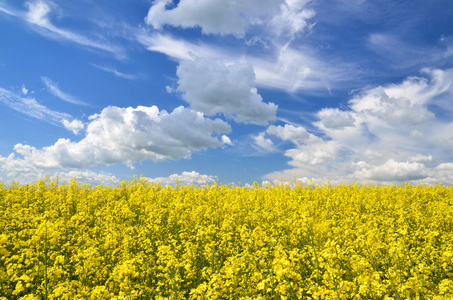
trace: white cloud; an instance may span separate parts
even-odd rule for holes
[[[415,155],[408,158],[410,159],[407,159],[411,162],[426,163],[428,163],[433,162],[433,158],[432,155],[429,155],[417,154]]]
[[[101,70],[111,73],[116,76],[120,78],[128,79],[129,80],[133,80],[137,79],[137,77],[136,75],[123,73],[114,68],[112,68],[95,64],[91,64],[95,67]]]
[[[16,11],[8,7],[3,3],[0,3],[0,12],[2,12],[9,15],[14,16],[19,16],[19,13]]]
[[[330,66],[318,59],[316,53],[307,48],[296,49],[288,43],[282,46],[278,46],[275,57],[262,58],[258,57],[247,57],[247,59],[254,67],[256,75],[257,85],[273,89],[279,89],[294,93],[302,90],[306,91],[324,89],[329,89],[328,82],[333,81],[338,82],[342,80],[337,73],[334,67]]]
[[[5,157],[0,156],[0,176],[4,174],[2,181],[6,181],[8,177],[9,178],[20,181],[27,182],[31,181],[36,180],[37,177],[33,177],[36,179],[31,179],[26,176],[35,176],[40,174],[43,175],[37,167],[30,163],[22,159],[17,159],[15,154],[11,153],[9,156]]]
[[[223,134],[221,138],[223,143],[227,145],[233,146],[234,144],[228,136],[224,135]]]
[[[326,164],[334,161],[337,157],[337,153],[339,146],[336,142],[332,141],[328,141],[326,142],[319,142],[317,143],[299,146],[299,147],[294,149],[290,149],[285,152],[285,156],[289,157],[291,158],[290,165],[297,167],[302,167],[306,165],[317,165]]]
[[[427,171],[426,166],[422,164],[417,162],[398,162],[391,159],[384,164],[377,166],[371,166],[365,163],[361,164],[358,164],[359,168],[354,175],[358,178],[362,179],[375,181],[382,182],[407,181],[424,179],[427,175]]]
[[[166,7],[173,2],[170,0],[157,0],[151,7],[145,20],[146,23],[153,26],[154,28],[159,29],[164,25],[170,25],[178,27],[201,27],[204,33],[210,34],[214,33],[225,34],[234,34],[243,35],[249,24],[258,23],[263,15],[268,15],[273,11],[279,11],[279,4],[283,3],[283,0],[260,0],[236,1],[202,0],[203,1],[191,0],[180,1],[177,7],[169,9]]]
[[[405,181],[413,183],[447,181],[452,184],[453,176],[448,176],[448,171],[453,158],[451,151],[453,143],[453,123],[450,118],[436,116],[429,108],[435,107],[440,108],[444,114],[451,110],[451,97],[453,90],[452,70],[434,70],[424,69],[420,77],[410,77],[398,84],[392,84],[366,89],[351,99],[348,106],[344,110],[334,109],[324,109],[314,114],[320,119],[312,124],[320,130],[318,138],[307,141],[305,132],[301,131],[300,141],[295,140],[294,128],[289,125],[282,127],[270,126],[265,133],[274,135],[284,140],[290,140],[298,146],[285,150],[285,155],[290,158],[289,164],[295,168],[269,174],[263,178],[273,182],[280,179],[292,180],[293,175],[305,181],[309,178],[314,178],[316,182],[343,182],[354,181],[362,183],[369,182],[381,182],[394,183]]]
[[[70,179],[76,178],[77,182],[81,184],[89,184],[96,185],[100,184],[109,186],[117,184],[120,180],[113,175],[108,173],[102,172],[99,173],[87,170],[57,171],[53,172],[49,172],[49,170],[42,170],[23,160],[16,159],[12,153],[9,157],[0,157],[0,180],[6,183],[9,179],[17,181],[21,184],[26,184],[34,182],[38,180],[44,180],[47,175],[50,175],[51,179],[56,180],[57,176],[60,183],[64,181],[69,182]]]
[[[200,111],[207,115],[211,116],[220,113],[233,116],[236,122],[248,123],[264,125],[271,121],[276,119],[277,104],[271,103],[264,103],[262,98],[257,92],[255,85],[255,77],[252,65],[242,64],[235,64],[227,66],[221,62],[204,59],[197,59],[193,61],[182,61],[177,69],[178,81],[179,86],[178,90],[183,93],[183,99],[187,101],[193,109]]]
[[[259,147],[258,150],[263,150],[267,152],[272,152],[276,150],[273,143],[269,138],[265,138],[265,134],[266,133],[262,132],[255,136],[252,136],[255,145]]]
[[[50,123],[54,125],[61,126],[77,134],[79,130],[83,129],[83,124],[81,121],[74,119],[71,115],[64,113],[53,111],[39,103],[33,98],[24,98],[19,95],[7,90],[0,88],[0,102],[9,107],[19,112],[42,121]],[[73,119],[73,121],[69,122],[68,119]]]
[[[423,137],[423,133],[421,131],[417,130],[411,130],[410,133],[410,137],[416,138],[420,138]]]
[[[174,26],[191,27],[197,26],[202,27],[204,32],[225,34],[232,33],[244,35],[250,27],[251,37],[237,41],[240,46],[249,45],[258,41],[264,46],[266,55],[255,56],[247,55],[242,51],[238,56],[238,49],[200,43],[192,43],[185,40],[172,38],[168,36],[156,33],[151,34],[143,32],[137,35],[138,40],[146,46],[148,50],[161,52],[177,60],[190,60],[194,57],[199,57],[229,61],[245,61],[253,65],[256,76],[256,82],[258,86],[275,89],[282,89],[289,92],[296,92],[302,90],[310,90],[329,89],[332,81],[344,81],[345,77],[343,72],[344,68],[336,67],[318,58],[318,52],[308,46],[293,45],[292,42],[296,34],[312,27],[307,21],[315,15],[314,9],[307,8],[311,1],[301,0],[290,0],[266,1],[258,0],[235,2],[212,0],[194,1],[190,0],[182,1],[175,7],[170,7],[171,1],[155,1],[146,19],[147,23],[157,28],[161,28],[165,24]],[[209,25],[211,21],[216,24],[223,27],[215,28]],[[234,19],[239,18],[243,23]],[[210,8],[215,5],[215,9]]]
[[[64,92],[59,89],[58,84],[55,83],[50,79],[46,77],[41,77],[42,80],[45,84],[50,93],[51,93],[55,96],[66,102],[78,105],[88,105],[88,104],[82,101],[81,101],[75,97]]]
[[[409,98],[404,96],[396,97],[389,95],[388,90],[382,87],[380,87],[367,91],[365,95],[359,97],[351,101],[351,107],[355,112],[363,114],[370,117],[376,117],[394,126],[405,124],[412,125],[427,123],[430,120],[434,118],[434,114],[430,111],[427,108],[424,104],[417,101],[419,99]]]
[[[27,95],[28,94],[28,90],[25,86],[23,83],[21,91],[23,95]]]
[[[173,38],[169,36],[156,33],[150,35],[144,32],[140,32],[137,36],[137,40],[143,45],[145,46],[147,50],[162,53],[176,60],[191,60],[194,56],[198,57],[213,58],[219,55],[219,52],[217,52],[205,45],[200,45],[182,40]]]
[[[276,30],[279,35],[286,34],[291,37],[308,27],[309,25],[307,20],[313,18],[315,15],[315,11],[311,9],[306,9],[306,4],[311,1],[302,0],[287,0],[282,4],[280,6],[280,12],[278,15],[274,16],[270,23],[271,26]]]
[[[165,86],[166,91],[168,94],[172,94],[176,92],[176,91],[173,87],[169,86]]]
[[[428,170],[428,177],[424,178],[422,182],[424,182],[428,184],[436,183],[453,184],[453,163],[442,163],[440,164],[434,168]]]
[[[15,158],[14,153],[6,159],[11,163],[2,167],[8,172],[16,167],[36,169],[74,169],[99,167],[119,163],[126,164],[132,167],[133,163],[149,159],[156,161],[167,159],[189,158],[192,152],[212,147],[219,147],[224,145],[225,138],[219,139],[212,135],[231,132],[230,126],[222,120],[217,119],[213,120],[205,118],[202,113],[181,107],[176,108],[171,114],[160,110],[155,106],[149,107],[140,106],[136,108],[107,107],[100,113],[90,117],[91,122],[87,126],[85,138],[78,142],[73,142],[68,139],[60,139],[53,145],[40,149],[27,145],[17,144],[13,149],[24,158]]]
[[[73,42],[82,46],[90,48],[94,50],[100,50],[114,54],[118,58],[124,58],[124,50],[121,48],[101,41],[97,41],[71,31],[59,28],[53,24],[49,18],[49,16],[52,12],[52,7],[56,5],[52,2],[43,0],[32,0],[25,2],[28,10],[24,15],[17,14],[22,18],[29,23],[36,26],[37,32],[45,36],[53,39]]]
[[[373,33],[369,35],[367,42],[369,47],[373,50],[383,54],[383,55],[387,55],[391,58],[403,58],[403,53],[408,54],[409,47],[404,43],[401,40],[398,36],[390,34],[380,33]]]
[[[49,26],[48,14],[51,12],[51,9],[47,3],[43,1],[31,1],[26,3],[27,7],[28,5],[27,20],[31,23],[33,23],[40,26],[45,26],[43,27]]]
[[[329,109],[325,108],[318,112],[317,115],[320,120],[317,127],[322,127],[334,130],[341,130],[347,127],[353,127],[355,122],[355,118],[354,118],[352,113],[348,111],[342,111],[337,108],[333,109]]]
[[[215,183],[218,177],[214,176],[201,174],[195,171],[187,172],[185,171],[180,174],[174,174],[167,177],[147,178],[146,179],[151,182],[158,183],[158,182],[163,186],[175,186],[177,182],[181,186],[202,185]]]
[[[69,122],[68,120],[64,119],[62,122],[65,128],[71,131],[75,134],[77,135],[79,132],[79,131],[84,129],[84,123],[79,120],[74,119],[73,121]]]
[[[152,5],[145,20],[147,24],[152,26],[156,29],[161,29],[163,25],[168,25],[185,28],[190,27],[200,27],[205,34],[233,34],[239,36],[244,36],[249,29],[255,27],[260,27],[268,29],[268,33],[272,32],[278,36],[283,35],[291,37],[309,26],[307,20],[313,17],[316,13],[311,9],[307,9],[306,6],[311,1],[299,0],[264,0],[230,1],[208,0],[199,1],[195,0],[188,0],[182,1],[175,7],[170,7],[172,0],[158,0]]]
[[[297,145],[311,141],[320,140],[315,136],[307,132],[306,129],[300,126],[296,126],[285,124],[285,126],[278,126],[272,125],[267,128],[266,133],[272,135],[278,136],[281,140],[290,141]]]
[[[77,182],[81,184],[85,183],[87,184],[96,185],[100,184],[110,186],[118,184],[121,181],[117,177],[109,173],[103,173],[105,172],[98,173],[91,171],[74,170],[72,171],[68,171],[66,172],[62,171],[58,171],[54,173],[53,177],[58,176],[60,182],[63,181],[69,182],[70,179],[76,178]]]
[[[268,127],[266,131],[261,133],[257,136],[253,137],[257,145],[264,149],[275,150],[273,146],[273,142],[265,137],[266,134],[276,136],[282,140],[286,141],[290,141],[298,147],[296,148],[286,150],[285,156],[292,158],[289,164],[296,167],[300,167],[304,165],[317,165],[324,164],[335,159],[336,158],[336,154],[340,146],[334,141],[324,141],[315,135],[310,133],[302,126],[294,126],[286,123],[285,126],[278,126],[272,125]]]
[[[394,84],[375,88],[367,90],[363,93],[350,101],[350,107],[357,113],[361,113],[368,117],[375,117],[386,122],[391,125],[396,126],[404,124],[410,125],[414,125],[426,123],[435,117],[434,113],[429,110],[426,105],[435,103],[436,97],[447,91],[452,86],[453,80],[451,78],[452,70],[435,70],[423,69],[423,73],[427,75],[429,79],[425,77],[410,77],[400,84]]]
[[[0,88],[0,102],[9,107],[15,110],[32,117],[38,119],[49,122],[53,124],[61,124],[62,120],[72,118],[69,114],[53,111],[44,106],[40,104],[33,98],[25,98],[10,91]]]
[[[278,45],[274,45],[273,49],[269,51],[269,55],[261,56],[248,56],[244,54],[238,55],[235,49],[221,48],[215,45],[200,43],[194,43],[160,34],[147,34],[143,32],[137,35],[138,41],[142,44],[150,51],[155,51],[164,54],[177,61],[193,60],[199,57],[206,59],[224,61],[230,64],[240,61],[244,61],[252,65],[256,76],[255,82],[258,87],[264,87],[270,89],[274,89],[283,90],[291,93],[303,90],[308,91],[324,89],[329,89],[331,82],[339,82],[344,81],[344,75],[334,67],[325,63],[317,57],[316,52],[306,48],[298,49],[291,47],[289,43],[282,46]]]

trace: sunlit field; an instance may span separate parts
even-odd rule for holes
[[[54,182],[49,179],[25,185],[0,183],[0,299],[453,299],[453,188],[441,185],[412,186],[407,184],[398,186],[320,185],[286,185],[243,187],[218,184],[200,187],[188,186],[164,187],[139,178],[113,187],[82,185],[73,180],[68,183]]]

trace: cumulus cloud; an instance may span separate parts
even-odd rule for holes
[[[379,87],[374,89],[367,91],[365,95],[359,97],[351,101],[351,107],[355,112],[362,113],[368,116],[377,118],[395,126],[403,124],[415,125],[425,123],[434,118],[434,114],[422,103],[418,101],[420,99],[409,98],[406,96],[393,96],[388,94],[389,90],[382,87]]]
[[[79,183],[84,184],[84,183],[96,185],[100,184],[105,185],[115,185],[120,181],[117,177],[109,173],[103,172],[96,172],[89,170],[80,169],[67,171],[61,170],[54,170],[42,167],[29,160],[20,157],[29,154],[34,148],[28,145],[17,144],[14,149],[16,153],[11,153],[9,156],[5,157],[0,156],[0,181],[6,182],[13,179],[23,184],[31,183],[38,180],[43,179],[49,174],[52,180],[56,180],[57,176],[60,182],[66,181],[67,182],[71,179],[76,178]]]
[[[403,181],[408,181],[422,179],[426,178],[427,172],[425,165],[415,162],[398,162],[391,159],[382,165],[376,166],[371,166],[364,162],[356,163],[359,169],[355,174],[358,178],[382,182]]]
[[[0,181],[7,182],[8,178],[12,178],[22,184],[28,184],[40,180],[44,180],[48,174],[52,180],[56,180],[58,176],[59,183],[64,181],[69,182],[70,179],[76,178],[77,182],[83,184],[88,184],[97,185],[101,184],[110,186],[115,185],[120,181],[117,177],[109,173],[101,172],[97,172],[86,170],[56,171],[43,170],[25,161],[16,159],[14,158],[14,154],[12,154],[8,157],[0,157]]]
[[[228,136],[224,135],[223,134],[221,138],[223,143],[227,145],[233,146],[234,144]]]
[[[271,139],[265,137],[270,136],[275,136],[284,141],[289,141],[298,147],[295,148],[291,148],[285,151],[285,156],[291,158],[289,164],[295,167],[301,167],[325,164],[336,159],[337,157],[337,153],[341,145],[334,141],[326,141],[309,132],[304,127],[287,124],[284,126],[278,126],[272,125],[268,127],[266,131],[252,137],[257,145],[261,148],[268,151],[275,151],[276,149]]]
[[[214,176],[201,174],[195,171],[189,172],[185,171],[180,174],[173,174],[167,177],[147,178],[148,181],[156,183],[160,183],[163,186],[175,186],[177,182],[179,185],[189,186],[194,185],[199,185],[212,184],[216,182],[218,176]]]
[[[453,92],[453,83],[452,70],[437,70],[423,69],[420,76],[410,77],[398,84],[391,84],[364,89],[349,101],[349,105],[343,109],[323,109],[314,114],[319,119],[312,124],[321,131],[315,135],[288,124],[283,127],[269,126],[265,133],[293,142],[296,146],[285,150],[285,155],[291,159],[288,164],[294,168],[266,175],[265,179],[273,182],[281,177],[285,180],[291,180],[293,176],[305,181],[311,177],[323,183],[329,180],[336,183],[352,181],[363,183],[368,182],[381,182],[394,183],[405,181],[416,183],[452,180],[452,177],[447,175],[453,157],[451,153],[453,124],[449,118],[438,118],[430,108],[434,107],[441,108],[443,113],[448,112],[451,105],[447,104]],[[308,139],[308,135],[314,136]]]
[[[267,128],[266,133],[270,135],[274,135],[279,137],[281,139],[286,141],[290,141],[297,145],[303,143],[310,141],[319,140],[316,136],[307,132],[305,128],[301,126],[296,126],[285,124],[285,126],[278,126],[272,125]]]
[[[252,136],[254,143],[258,148],[257,149],[261,151],[272,152],[276,150],[273,143],[270,139],[265,137],[265,132],[262,132],[255,136]]]
[[[308,21],[315,16],[315,11],[310,8],[312,0],[268,0],[230,1],[208,0],[199,1],[191,0],[180,1],[176,6],[171,0],[161,0],[153,2],[145,21],[157,29],[161,29],[165,25],[188,27],[201,27],[204,33],[234,34],[248,37],[244,41],[245,45],[256,44],[257,40],[266,49],[267,57],[247,56],[242,53],[241,57],[252,64],[254,68],[258,85],[268,88],[281,89],[291,92],[296,92],[302,90],[329,89],[329,81],[337,81],[344,80],[344,74],[325,62],[317,57],[317,52],[308,47],[296,46],[291,43],[297,34],[313,26]],[[161,34],[153,33],[152,35],[144,34],[138,34],[138,40],[150,50],[160,52],[178,60],[190,59],[194,56],[215,59],[220,59],[233,61],[237,60],[237,50],[220,49],[216,46],[200,43],[196,44],[179,39],[179,40]]]
[[[188,0],[182,1],[175,7],[169,7],[173,1],[169,0],[157,0],[151,7],[145,20],[147,24],[159,29],[164,25],[169,25],[179,27],[201,27],[204,33],[209,34],[236,34],[243,35],[248,25],[260,22],[260,17],[270,14],[272,11],[279,10],[280,6],[285,1],[281,0],[264,0],[236,1],[202,0],[204,1]]]
[[[333,109],[329,109],[325,108],[318,112],[317,115],[320,120],[320,122],[316,124],[321,125],[325,128],[336,130],[341,130],[347,127],[353,127],[355,120],[352,113],[348,111],[342,111],[337,108]]]
[[[291,158],[290,165],[297,167],[303,167],[306,165],[320,165],[329,163],[334,162],[337,157],[337,153],[339,146],[336,142],[332,141],[325,142],[319,142],[317,143],[299,146],[300,147],[293,149],[288,149],[284,155]]]
[[[25,86],[25,84],[23,84],[21,90],[21,91],[23,95],[27,95],[28,94],[28,90]]]
[[[416,155],[409,157],[409,161],[411,162],[428,163],[433,162],[433,159],[432,155],[430,155],[416,154]]]
[[[173,6],[173,1],[169,0],[157,0],[151,7],[145,20],[147,24],[152,26],[156,29],[161,29],[163,25],[168,25],[185,28],[190,27],[200,27],[205,34],[232,34],[240,36],[244,36],[249,28],[256,26],[270,27],[270,31],[280,35],[287,35],[292,36],[296,33],[310,26],[307,20],[315,15],[315,11],[306,7],[310,1],[302,0],[268,0],[230,1],[208,0],[199,1],[193,0],[187,0],[179,2],[177,6]]]
[[[58,176],[59,182],[64,181],[69,182],[69,180],[75,178],[77,182],[82,184],[84,183],[94,185],[102,184],[103,185],[110,186],[118,184],[121,181],[117,177],[109,173],[105,173],[103,172],[99,173],[91,171],[75,170],[70,171],[58,171],[54,173],[53,178]]]
[[[19,154],[24,158],[16,158],[14,154],[2,159],[10,163],[1,167],[5,169],[29,168],[46,169],[74,169],[99,167],[118,163],[122,163],[131,166],[136,162],[148,159],[159,161],[170,159],[189,158],[192,152],[212,147],[219,147],[223,145],[226,138],[218,139],[214,134],[228,133],[231,129],[229,125],[220,119],[211,120],[204,117],[202,113],[181,107],[176,108],[173,112],[160,111],[156,106],[148,107],[139,106],[135,108],[106,107],[101,113],[90,117],[91,122],[87,126],[86,135],[80,142],[74,142],[68,139],[60,139],[53,145],[39,149],[28,145],[18,144],[14,147],[15,153]]]
[[[436,100],[435,98],[448,90],[452,85],[453,81],[451,78],[452,71],[448,70],[444,71],[440,70],[435,70],[425,69],[421,71],[429,77],[409,77],[400,84],[393,84],[385,86],[381,86],[367,90],[350,101],[350,106],[353,111],[363,114],[369,117],[376,117],[392,125],[398,126],[403,124],[412,125],[422,124],[427,122],[435,117],[434,113],[428,109],[428,104],[434,104]]]
[[[421,180],[420,179],[417,183],[433,184],[434,183],[439,184],[437,183],[442,183],[450,185],[453,183],[453,163],[442,163],[437,166],[433,168],[427,168],[427,176]]]
[[[191,61],[182,61],[177,70],[179,89],[182,94],[184,100],[188,102],[193,109],[200,111],[209,116],[211,116],[221,113],[228,115],[232,115],[236,122],[248,123],[264,125],[271,121],[276,119],[277,104],[271,103],[264,103],[262,97],[257,92],[255,85],[255,78],[253,67],[247,64],[235,64],[226,66],[222,62],[205,59],[198,59]]]
[[[68,120],[64,119],[62,122],[65,128],[71,131],[75,134],[77,135],[79,132],[79,131],[84,129],[84,123],[79,120],[74,119],[73,121],[69,122]]]

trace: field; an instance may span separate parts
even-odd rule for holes
[[[453,187],[440,185],[362,186],[353,184],[337,186],[323,185],[287,185],[243,187],[218,184],[200,187],[165,187],[137,178],[114,187],[82,185],[73,180],[68,183],[58,183],[48,179],[25,185],[0,183],[0,299],[453,299]]]

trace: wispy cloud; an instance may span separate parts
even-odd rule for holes
[[[110,53],[122,60],[125,56],[125,52],[123,48],[116,45],[113,45],[105,41],[92,39],[84,35],[76,33],[70,30],[60,28],[54,25],[50,19],[49,16],[52,12],[53,3],[43,0],[32,0],[26,2],[27,11],[17,11],[8,7],[0,2],[0,11],[11,16],[17,17],[30,24],[31,24],[38,33],[49,38],[61,41],[69,41],[92,50],[98,50]]]
[[[81,130],[84,126],[82,122],[74,119],[70,114],[54,111],[39,103],[33,98],[26,98],[19,95],[6,89],[0,88],[0,103],[1,103],[21,113],[26,115],[57,126],[62,126],[76,134]],[[70,122],[68,120],[74,120]]]
[[[0,3],[0,12],[2,12],[9,15],[14,16],[19,16],[20,14],[14,10],[6,6],[4,5],[6,4]]]
[[[430,58],[426,57],[426,49],[422,49],[404,41],[403,39],[396,34],[386,33],[373,33],[368,37],[367,44],[368,48],[370,49],[378,55],[386,62],[391,62],[387,64],[395,68],[406,68],[412,66],[418,67],[420,59],[427,60]]]
[[[256,77],[256,83],[258,87],[282,90],[292,93],[302,90],[308,91],[329,89],[329,86],[345,80],[343,75],[337,67],[330,66],[320,60],[308,48],[304,51],[300,51],[293,48],[288,44],[282,46],[278,45],[274,45],[267,55],[255,56],[249,56],[242,54],[238,56],[237,49],[229,49],[221,48],[215,45],[202,43],[196,43],[161,34],[149,34],[141,32],[137,37],[138,41],[145,46],[148,50],[162,53],[177,61],[193,60],[197,58],[205,58],[224,61],[227,65],[245,61],[252,64]]]
[[[156,33],[151,34],[144,32],[140,32],[137,36],[138,42],[145,46],[147,50],[162,53],[174,60],[191,60],[195,57],[211,58],[214,59],[221,55],[222,50],[202,44],[198,44],[180,39],[176,39],[169,36]]]
[[[25,16],[25,20],[32,24],[33,24],[44,30],[39,32],[45,35],[49,36],[58,40],[67,40],[92,49],[105,51],[113,54],[119,57],[124,57],[124,51],[120,47],[111,45],[103,42],[90,39],[86,36],[75,33],[71,31],[59,28],[53,24],[49,18],[51,8],[46,1],[40,0],[36,0],[27,2],[28,11]]]
[[[44,106],[40,104],[33,98],[27,98],[23,97],[5,89],[0,88],[0,102],[9,107],[17,111],[29,116],[37,119],[42,120],[55,124],[59,124],[64,119],[70,119],[71,117],[69,114],[53,111]]]
[[[90,105],[86,103],[82,101],[81,101],[75,97],[64,92],[60,90],[57,84],[47,77],[41,77],[42,80],[45,84],[48,90],[55,96],[66,102],[78,105],[83,105],[88,106]]]
[[[138,76],[136,75],[123,73],[114,68],[106,67],[108,66],[103,66],[95,64],[91,64],[98,69],[111,73],[116,76],[120,78],[122,78],[130,80],[134,80],[138,79]]]

